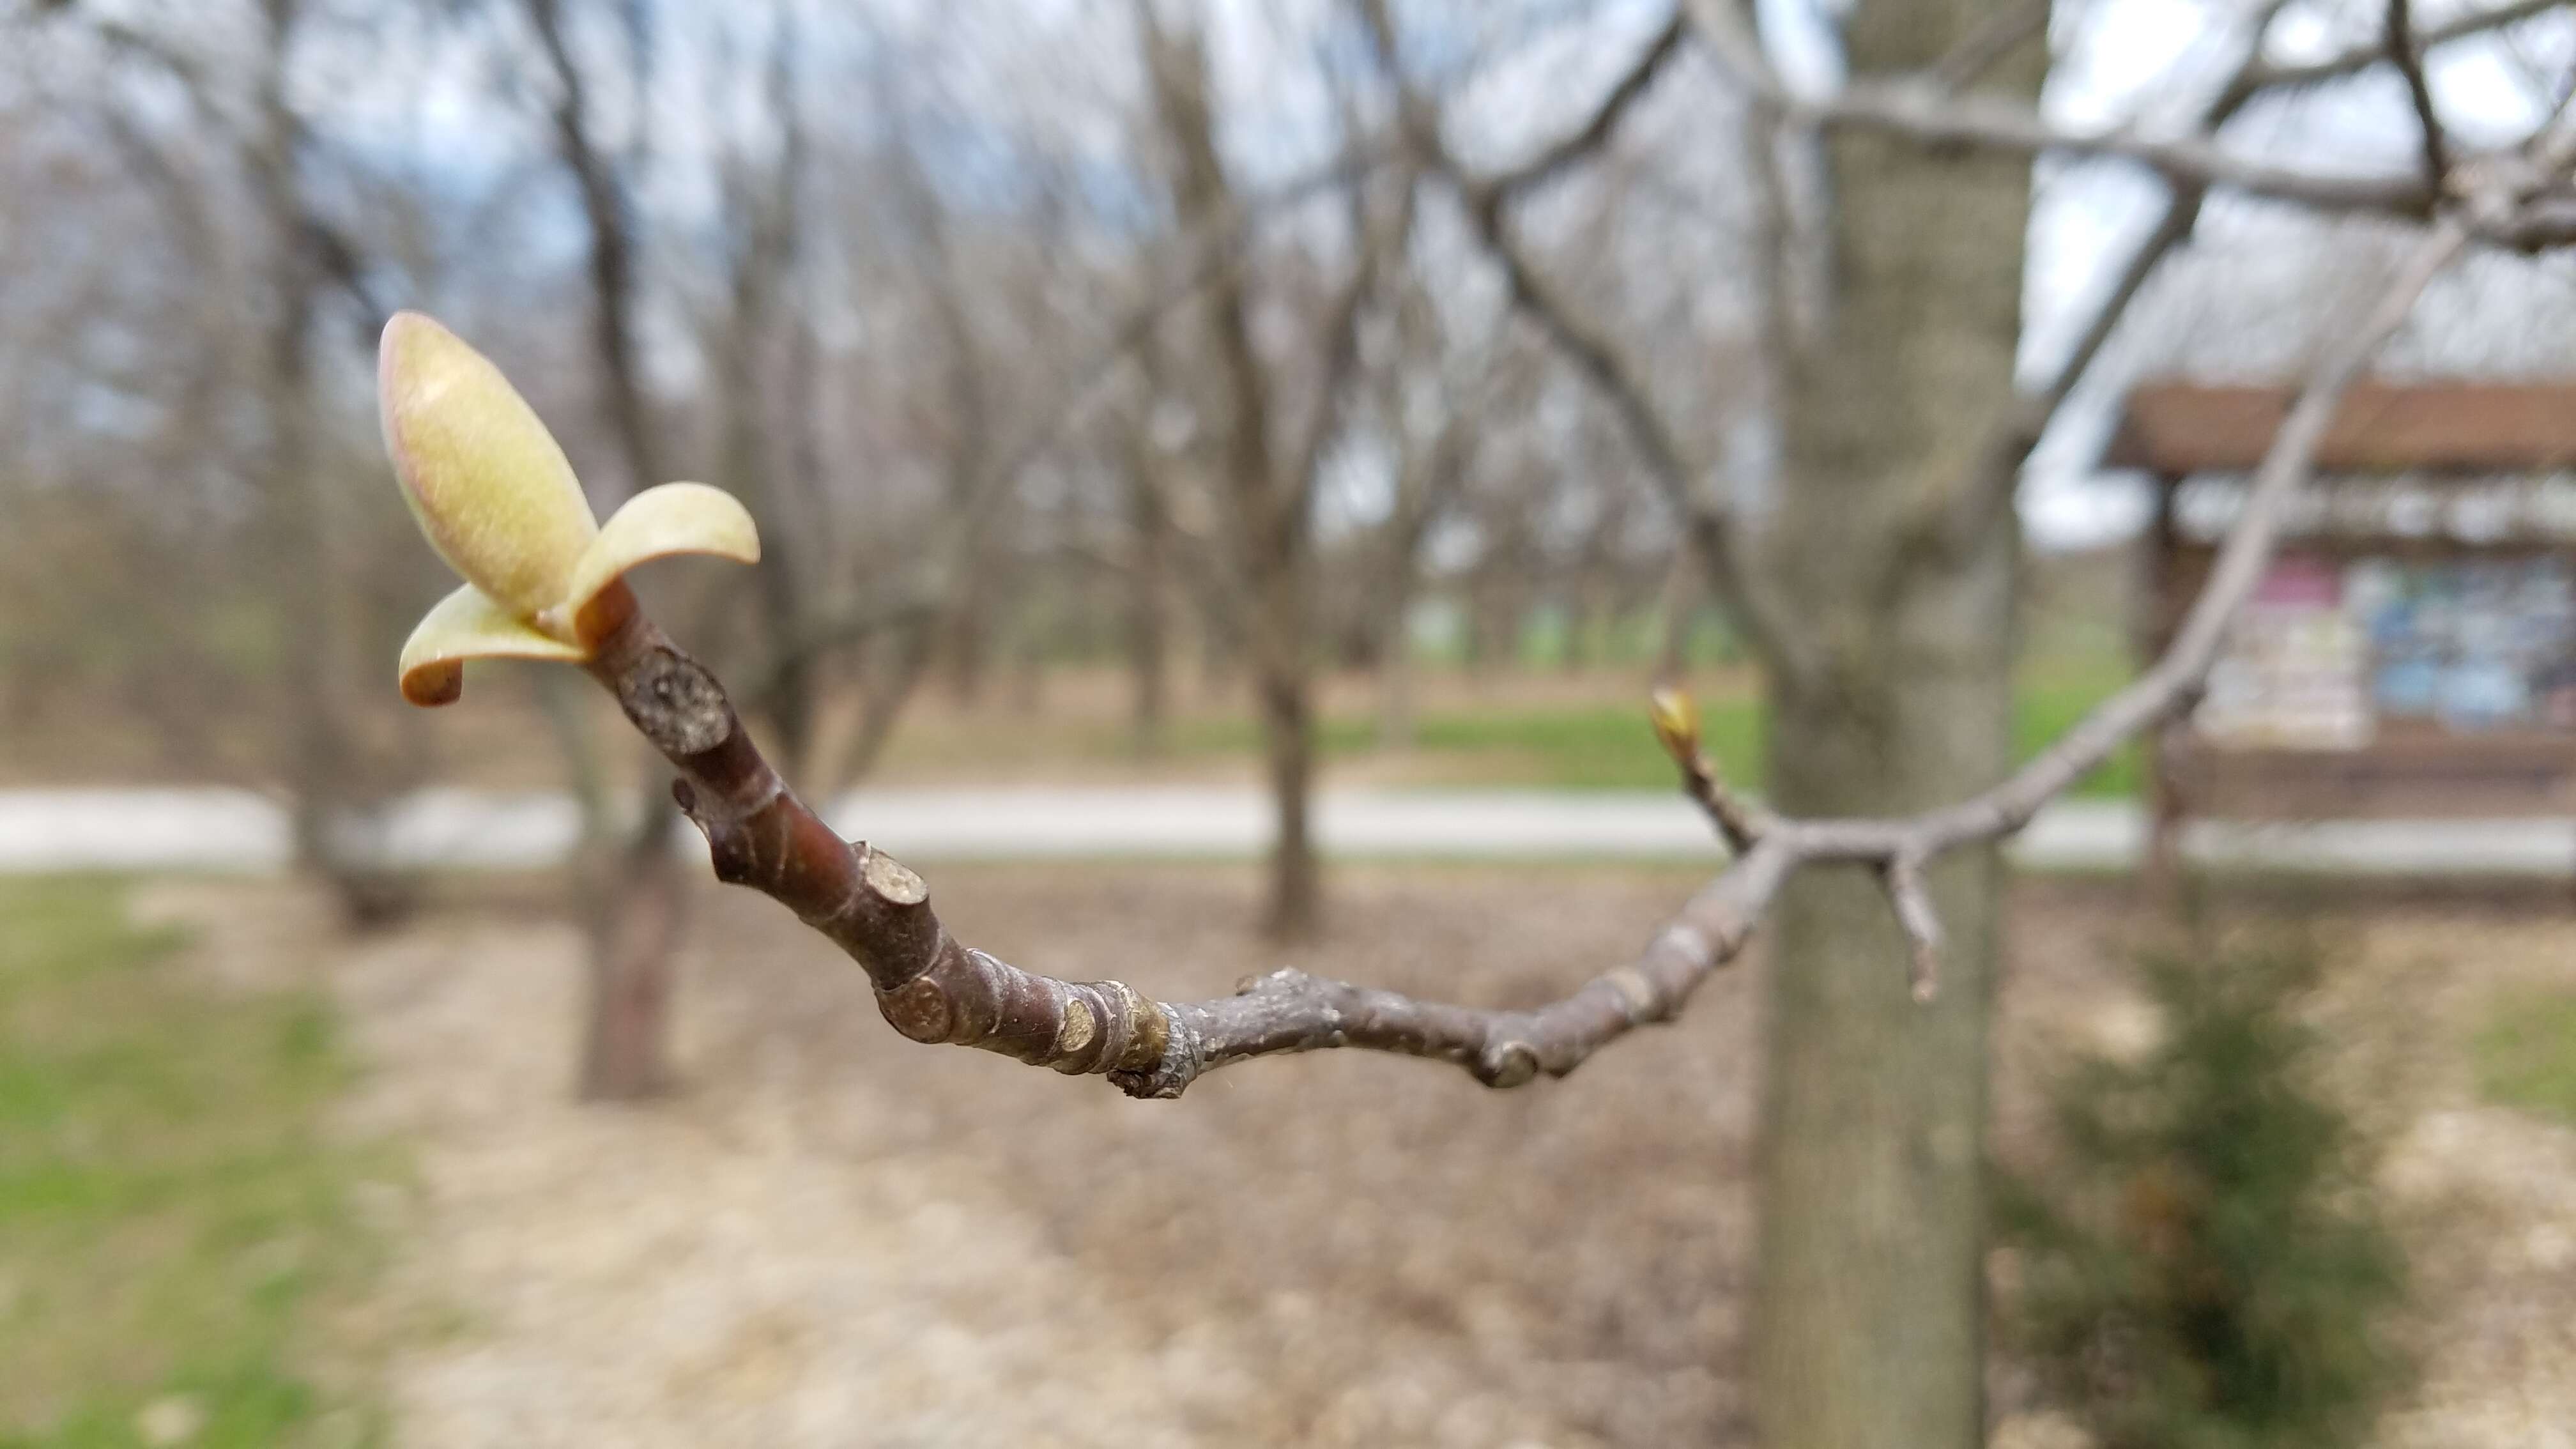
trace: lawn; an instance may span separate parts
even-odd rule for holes
[[[370,1250],[351,1210],[349,1189],[372,1155],[334,1144],[322,1119],[348,1073],[325,1002],[311,991],[235,988],[202,979],[179,960],[177,932],[130,925],[122,888],[106,881],[0,883],[0,1447],[174,1444],[217,1446],[366,1442],[378,1434],[367,1408],[327,1389],[310,1367],[319,1317],[364,1270]]]

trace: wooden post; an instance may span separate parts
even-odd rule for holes
[[[2141,741],[2147,814],[2147,840],[2138,884],[2144,899],[2158,910],[2170,910],[2179,905],[2182,863],[2179,846],[2187,805],[2175,765],[2182,734],[2190,728],[2187,720],[2175,720],[2157,728]],[[2161,472],[2153,478],[2153,507],[2134,631],[2140,659],[2158,656],[2175,631],[2177,602],[2173,597],[2177,535],[2174,497],[2182,478]]]

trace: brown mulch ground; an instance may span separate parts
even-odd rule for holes
[[[1144,1104],[983,1053],[913,1047],[878,1022],[863,981],[763,900],[711,889],[702,899],[684,1001],[685,1093],[648,1109],[579,1109],[565,1101],[581,949],[538,905],[448,910],[338,951],[334,982],[372,1071],[351,1111],[353,1126],[407,1137],[419,1172],[385,1291],[404,1321],[442,1323],[395,1354],[390,1391],[400,1442],[423,1445],[1660,1445],[1743,1441],[1738,1357],[1750,1248],[1749,1161],[1759,967],[1714,981],[1681,1024],[1632,1039],[1564,1083],[1493,1095],[1446,1068],[1350,1053],[1276,1060],[1211,1076],[1177,1104]],[[2388,1150],[2382,1179],[2415,1256],[2424,1378],[2382,1430],[2388,1445],[2564,1445],[2576,1408],[2576,1132],[2477,1103],[2461,1046],[2500,989],[2576,978],[2569,917],[2561,910],[2437,900],[2377,904],[2338,930],[2337,974],[2316,1008],[2337,1042],[2335,1080]],[[1335,939],[1292,964],[1464,1000],[1527,1000],[1624,955],[1691,882],[1654,871],[1416,869],[1342,874]],[[1206,995],[1283,958],[1245,939],[1253,878],[1233,868],[987,866],[936,872],[943,909],[967,940],[1054,973]],[[2107,886],[2022,885],[2000,1046],[2006,1139],[2028,1124],[2034,1075],[2064,1050],[2130,1042],[2149,1029],[2108,964],[2148,929]],[[231,887],[197,902],[215,957],[256,918]],[[2006,1442],[2063,1442],[2017,1419]]]

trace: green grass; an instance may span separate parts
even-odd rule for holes
[[[2576,1125],[2576,994],[2559,992],[2518,997],[2502,1004],[2472,1044],[2482,1092],[2490,1101]]]
[[[1578,790],[1671,789],[1675,773],[1652,737],[1641,696],[1636,703],[1431,712],[1418,723],[1416,744],[1438,785],[1501,785]],[[2077,661],[2026,672],[2015,714],[2016,758],[2026,758],[2056,738],[2125,679],[2118,660]],[[1703,739],[1727,778],[1759,787],[1767,734],[1767,712],[1758,699],[1738,698],[1703,703]],[[1183,753],[1249,753],[1259,742],[1251,720],[1228,718],[1193,721],[1178,731],[1173,745]],[[1361,757],[1376,748],[1375,723],[1365,716],[1334,715],[1319,723],[1319,746],[1327,757]],[[2136,794],[2140,779],[2137,747],[2130,743],[2078,785],[2077,795],[2124,798]]]
[[[363,1272],[370,1250],[351,1210],[348,1187],[374,1156],[332,1142],[322,1117],[348,1074],[325,1002],[310,992],[226,989],[192,977],[175,962],[176,933],[128,925],[120,888],[98,880],[0,884],[0,1445],[8,1449],[142,1445],[138,1416],[156,1404],[197,1419],[194,1446],[256,1446],[364,1439],[375,1433],[367,1407],[334,1396],[303,1365],[331,1295]]]

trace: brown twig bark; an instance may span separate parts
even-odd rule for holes
[[[1069,983],[1029,972],[959,943],[939,919],[923,878],[880,850],[844,841],[794,795],[749,738],[716,679],[653,626],[630,598],[588,671],[616,696],[629,720],[681,773],[674,798],[705,834],[718,879],[761,889],[840,947],[867,971],[888,1023],[914,1041],[978,1046],[1071,1074],[1104,1073],[1133,1096],[1172,1097],[1207,1070],[1244,1058],[1294,1050],[1353,1046],[1451,1061],[1492,1086],[1517,1086],[1541,1072],[1562,1076],[1600,1046],[1638,1024],[1671,1017],[1704,976],[1738,952],[1794,859],[1789,851],[1758,846],[1693,898],[1641,957],[1554,1004],[1523,1013],[1432,1003],[1285,970],[1255,979],[1234,997],[1195,1003],[1162,1003],[1119,981]]]
[[[1739,856],[1750,852],[1773,823],[1767,813],[1734,793],[1702,746],[1698,710],[1688,694],[1675,687],[1658,687],[1650,697],[1649,713],[1656,737],[1681,774],[1685,794],[1699,806],[1728,848]]]

